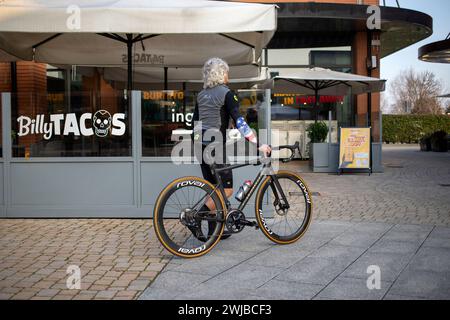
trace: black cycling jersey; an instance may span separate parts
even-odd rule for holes
[[[193,118],[194,124],[197,120],[202,122],[202,133],[209,129],[216,129],[220,131],[222,135],[224,144],[226,140],[226,131],[229,127],[229,122],[231,118],[235,123],[240,116],[239,111],[239,100],[236,94],[224,85],[220,85],[213,88],[210,88],[200,91],[195,108]]]
[[[212,141],[206,141],[204,134],[206,130],[218,130],[221,134],[224,145],[226,141],[226,133],[229,126],[230,119],[233,119],[236,125],[237,120],[240,116],[239,111],[239,100],[236,94],[224,85],[219,85],[215,87],[202,90],[198,95],[193,117],[194,126],[194,133],[201,131],[203,139],[203,144],[202,151],[206,150],[204,145]],[[202,157],[201,168],[204,179],[214,184],[218,183],[212,173],[211,168],[205,161],[204,157]],[[231,170],[226,170],[219,173],[223,187],[226,188],[233,188],[233,175]],[[220,164],[216,164],[216,168],[222,168],[227,166],[225,152],[224,153],[224,162]],[[201,121],[201,127],[195,124],[197,121]]]

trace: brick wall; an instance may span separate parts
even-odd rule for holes
[[[10,63],[0,63],[0,92],[7,92],[11,91],[11,80]]]

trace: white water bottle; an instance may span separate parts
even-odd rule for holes
[[[239,189],[234,198],[240,202],[242,202],[245,197],[248,193],[252,185],[252,181],[248,180],[247,179],[244,183]]]

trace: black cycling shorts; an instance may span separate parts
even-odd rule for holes
[[[215,185],[218,183],[211,169],[211,165],[209,165],[203,158],[200,165],[204,179]],[[225,170],[218,173],[224,188],[233,188],[233,177],[232,170]],[[226,155],[224,154],[223,164],[215,164],[214,167],[220,169],[218,168],[223,168],[231,166],[227,162]],[[202,158],[206,147],[206,144],[202,144]]]
[[[222,182],[223,187],[226,188],[233,188],[233,177],[232,170],[225,170],[218,173]],[[208,181],[214,185],[218,183],[216,179],[211,170],[211,166],[205,163],[201,163],[201,168],[204,179]],[[227,164],[217,164],[216,163],[215,168],[222,168],[230,166]]]

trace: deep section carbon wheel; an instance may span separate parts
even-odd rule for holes
[[[219,242],[224,229],[225,203],[220,191],[214,189],[213,185],[207,181],[198,177],[185,177],[175,180],[170,183],[163,189],[158,198],[155,205],[153,218],[155,231],[158,238],[164,247],[173,254],[185,258],[189,258],[198,257],[207,253]],[[210,198],[214,204],[214,210],[204,211],[201,208]]]
[[[270,176],[263,181],[256,195],[255,212],[257,221],[264,235],[274,242],[280,244],[290,244],[300,239],[306,231],[310,223],[312,216],[312,198],[307,186],[300,176],[292,172],[286,171],[279,171],[276,176],[283,191],[286,197],[289,207],[287,208],[277,196],[278,192]]]

